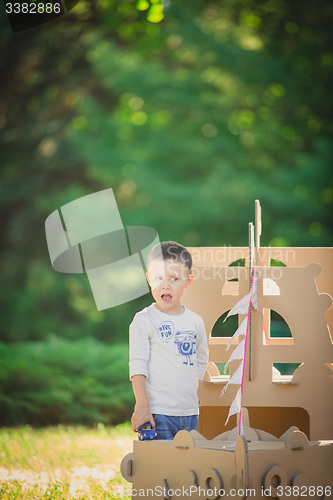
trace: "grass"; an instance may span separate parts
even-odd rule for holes
[[[68,500],[72,499],[83,500],[98,499],[109,500],[123,498],[130,498],[130,484],[123,479],[120,473],[120,462],[124,456],[132,451],[132,442],[136,437],[128,423],[109,428],[100,423],[93,429],[80,426],[76,427],[67,427],[63,426],[34,429],[29,426],[14,428],[6,428],[0,429],[0,500],[7,500]]]

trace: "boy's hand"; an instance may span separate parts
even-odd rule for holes
[[[152,414],[151,414],[149,406],[136,406],[131,418],[131,422],[133,431],[137,432],[140,426],[148,422],[150,422],[153,427],[155,428],[155,423]]]

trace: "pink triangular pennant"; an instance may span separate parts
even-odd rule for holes
[[[244,338],[232,353],[229,359],[225,365],[224,368],[224,373],[226,373],[228,367],[230,362],[233,360],[242,359],[244,358],[245,344],[245,340]]]
[[[255,269],[253,277],[252,285],[251,290],[251,301],[253,306],[255,310],[258,310],[258,303],[257,286],[258,280],[257,269]]]
[[[240,314],[247,314],[250,300],[250,293],[249,293],[240,300],[229,312],[224,321],[231,315]]]
[[[241,406],[241,388],[239,388],[237,392],[236,396],[233,401],[230,407],[227,419],[225,423],[225,425],[227,424],[231,415],[235,414],[240,412]]]
[[[244,361],[242,361],[237,369],[232,376],[228,382],[224,387],[221,393],[221,395],[224,395],[229,385],[234,384],[241,384],[243,372],[243,365]]]
[[[232,344],[238,337],[242,335],[246,335],[246,331],[247,327],[248,316],[246,316],[234,334],[231,338],[226,347],[226,350],[228,350]]]

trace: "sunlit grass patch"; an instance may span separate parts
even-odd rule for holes
[[[121,476],[119,469],[122,458],[132,450],[132,443],[135,438],[129,424],[123,424],[110,429],[99,423],[96,428],[92,429],[79,426],[75,427],[67,427],[63,426],[34,429],[28,426],[17,428],[5,428],[0,430],[0,498],[8,500],[20,499],[24,500],[57,499],[67,500],[75,498],[79,500],[100,499],[131,498],[123,494],[124,488],[130,486]]]

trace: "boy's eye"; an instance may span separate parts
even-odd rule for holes
[[[177,279],[179,278],[175,277],[170,278],[173,280],[171,281],[175,281],[174,282],[179,280]]]

